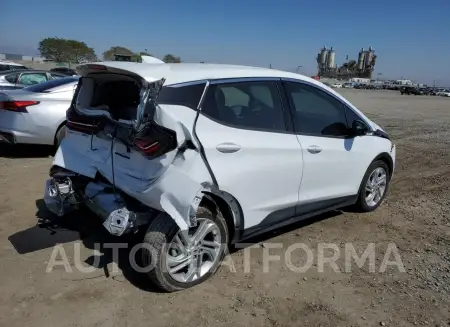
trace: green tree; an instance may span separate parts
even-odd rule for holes
[[[42,56],[49,60],[53,60],[59,62],[63,62],[68,61],[69,57],[68,43],[66,39],[59,38],[53,37],[55,38],[45,38],[40,41],[38,46],[38,50]]]
[[[135,55],[134,52],[127,48],[119,46],[114,46],[112,47],[103,53],[103,59],[106,60],[114,60],[114,56],[115,54],[128,55]]]
[[[164,56],[162,60],[166,63],[181,63],[181,58],[176,56],[172,54],[168,54]]]
[[[90,61],[95,60],[96,57],[94,49],[87,46],[86,42],[53,37],[55,38],[48,38],[42,39],[39,43],[38,49],[41,55],[47,59],[59,62],[73,62],[78,63],[86,61]]]
[[[79,63],[89,61],[94,61],[96,58],[95,52],[93,48],[88,47],[86,43],[75,40],[67,40],[67,44],[70,60],[72,62]]]

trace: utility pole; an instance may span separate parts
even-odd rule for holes
[[[272,69],[272,65],[270,64],[269,63],[269,68]]]

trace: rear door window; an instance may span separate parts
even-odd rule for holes
[[[272,81],[243,81],[243,82],[219,84],[210,86],[208,92],[205,103],[202,107],[202,113],[220,123],[238,128],[274,132],[282,132],[287,130],[286,123],[281,101],[276,82]]]
[[[33,85],[48,81],[47,80],[47,74],[45,73],[22,73],[20,77],[18,83],[18,84],[27,85]]]

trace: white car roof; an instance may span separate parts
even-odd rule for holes
[[[313,79],[299,74],[273,69],[256,67],[233,65],[196,63],[152,64],[113,61],[111,62],[100,62],[87,64],[78,66],[77,70],[80,75],[84,76],[96,70],[90,69],[89,65],[98,65],[105,66],[114,70],[121,70],[130,72],[137,75],[150,82],[163,78],[166,78],[165,85],[167,85],[213,79],[238,78],[242,78],[246,77],[250,78],[267,77],[291,78],[316,84],[320,84]]]
[[[358,113],[362,115],[365,119],[374,129],[381,128],[371,121],[346,99],[331,88],[322,83],[304,75],[273,69],[247,66],[216,64],[194,63],[173,63],[153,64],[113,61],[108,62],[101,62],[89,63],[77,66],[76,70],[80,76],[85,76],[91,73],[101,72],[105,70],[117,73],[132,75],[150,82],[153,82],[165,78],[165,85],[169,85],[214,79],[241,78],[257,78],[261,77],[288,78],[307,82],[325,89],[339,98]]]

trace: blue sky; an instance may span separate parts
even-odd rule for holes
[[[324,45],[333,46],[336,52],[336,62],[341,65],[346,55],[355,60],[361,47],[373,46],[378,56],[374,74],[380,73],[387,78],[409,78],[424,82],[450,85],[450,0],[386,0],[368,1],[326,0],[315,1],[311,0],[224,0],[208,1],[204,0],[166,1],[136,0],[121,1],[91,0],[64,1],[36,0],[32,1],[2,0],[2,17],[0,24],[0,52],[12,49],[18,49],[31,55],[41,38],[54,36],[85,41],[99,55],[111,46],[120,45],[139,52],[146,49],[156,56],[172,53],[181,57],[183,61],[198,61],[266,66],[293,71],[298,65],[303,66],[301,72],[310,76],[316,72],[315,56]]]

